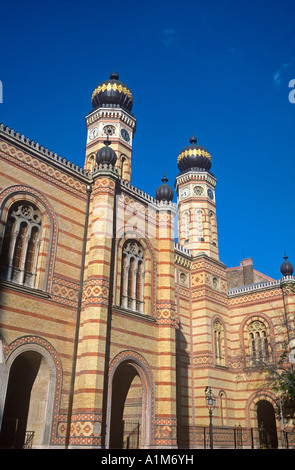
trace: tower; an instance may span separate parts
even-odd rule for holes
[[[210,171],[212,160],[211,156],[205,148],[196,144],[197,140],[193,135],[190,140],[190,145],[187,146],[179,153],[177,162],[180,172],[176,178],[176,186],[179,210],[178,231],[179,243],[186,248],[190,249],[193,257],[202,251],[215,260],[219,260],[218,249],[218,243],[216,217],[215,193],[216,179]]]
[[[111,145],[117,156],[116,169],[117,167],[119,177],[129,182],[131,181],[132,158],[132,142],[136,127],[136,120],[131,112],[133,104],[133,97],[129,88],[119,80],[119,75],[115,72],[110,75],[109,80],[103,81],[97,86],[93,92],[91,101],[93,108],[86,117],[87,137],[85,163],[85,169],[92,172],[96,164],[96,153],[103,146],[108,137],[111,141]]]
[[[191,394],[188,405],[192,412],[185,410],[184,406],[180,404],[180,413],[188,416],[187,421],[189,427],[208,419],[204,411],[206,405],[203,392],[207,386],[216,388],[215,371],[212,365],[216,363],[216,358],[218,354],[218,366],[224,367],[225,361],[222,339],[223,332],[227,325],[227,314],[226,267],[219,261],[216,219],[215,189],[216,179],[210,171],[212,162],[211,154],[203,147],[197,145],[197,139],[193,136],[190,140],[190,144],[179,153],[177,162],[180,172],[177,176],[175,184],[178,198],[178,237],[180,245],[190,250],[191,256],[191,262],[189,266],[189,302],[186,315],[180,312],[179,324],[181,325],[181,334],[179,338],[177,357],[186,352],[189,356],[187,360],[191,365],[191,371],[186,370],[185,363],[178,362],[177,366],[179,381],[184,382],[190,378]],[[187,345],[183,351],[184,338]],[[221,380],[221,388],[226,386]],[[214,339],[219,337],[219,343]]]

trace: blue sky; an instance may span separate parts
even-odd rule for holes
[[[295,267],[295,249],[294,238],[295,224],[294,191],[295,157],[294,142],[295,104],[289,101],[289,81],[295,78],[295,0],[257,0],[253,2],[241,0],[199,0],[95,1],[55,0],[43,2],[31,0],[1,1],[1,48],[0,77],[3,87],[3,101],[0,105],[0,121],[82,167],[84,162],[86,136],[85,117],[91,109],[91,95],[95,87],[115,69],[132,91],[134,100],[133,112],[137,120],[137,130],[134,140],[132,183],[153,196],[165,170],[172,188],[178,171],[176,162],[178,154],[188,143],[193,132],[198,139],[198,143],[211,153],[213,162],[211,170],[217,179],[217,218],[221,261],[228,266],[237,266],[243,258],[252,257],[256,269],[276,279],[280,277],[280,266],[285,251]]]

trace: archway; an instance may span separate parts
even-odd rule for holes
[[[112,386],[111,419],[110,428],[110,448],[139,448],[140,446],[142,427],[142,404],[143,390],[140,376],[136,367],[132,363],[124,362],[116,369],[113,379]]]
[[[18,449],[23,448],[28,438],[34,435],[33,446],[42,446],[45,441],[49,439],[49,432],[48,412],[50,408],[48,403],[49,395],[49,391],[52,384],[51,379],[51,370],[48,362],[43,355],[38,352],[31,350],[26,350],[15,357],[10,367],[5,400],[0,437],[0,447],[5,448],[13,448]]]
[[[149,448],[151,441],[151,424],[154,411],[154,380],[149,365],[141,355],[134,351],[129,351],[125,350],[118,354],[111,363],[110,368],[108,396],[107,419],[107,426],[106,443],[109,448]]]
[[[257,415],[258,425],[260,440],[261,447],[270,448],[278,448],[278,441],[276,425],[275,412],[273,405],[269,401],[265,400],[260,400],[257,404]]]

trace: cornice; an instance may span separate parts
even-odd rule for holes
[[[178,243],[174,243],[174,258],[175,264],[176,264],[183,267],[184,268],[191,269],[192,261],[192,256],[190,250],[184,247]]]
[[[96,109],[92,110],[86,117],[86,123],[87,127],[98,120],[98,119],[105,118],[118,119],[128,125],[132,128],[134,133],[136,129],[136,120],[133,115],[130,114],[121,108],[107,107],[103,107]]]
[[[0,282],[0,286],[2,286],[2,288],[6,288],[16,292],[20,292],[22,294],[26,294],[38,297],[49,299],[51,298],[50,294],[49,294],[45,291],[18,284],[11,282],[12,281],[1,280]]]
[[[176,177],[175,182],[175,186],[176,190],[177,188],[180,184],[192,181],[205,181],[209,183],[215,188],[217,180],[213,174],[203,169],[198,168],[200,169],[191,169],[183,173],[181,173]]]
[[[156,210],[162,210],[171,211],[175,216],[177,211],[177,206],[175,203],[166,201],[159,201],[148,194],[142,190],[139,189],[125,180],[121,179],[120,182],[122,190],[127,193],[133,197],[135,197],[145,203],[151,204]]]
[[[294,283],[295,281],[295,277],[293,276],[286,276],[278,280],[270,281],[264,281],[257,283],[239,287],[236,287],[228,290],[228,296],[232,297],[247,294],[254,293],[252,292],[258,291],[274,289],[281,287],[289,283]]]
[[[88,184],[91,179],[90,173],[77,165],[68,160],[59,156],[54,152],[36,142],[8,127],[1,123],[0,126],[0,135],[4,141],[16,146],[21,149],[39,158],[47,163],[54,164],[55,167],[61,169],[76,178],[81,179]]]
[[[219,268],[226,269],[226,265],[220,261],[211,257],[206,253],[202,251],[196,255],[191,259],[195,262],[196,262],[200,260],[204,260],[211,264],[213,264],[219,267]]]

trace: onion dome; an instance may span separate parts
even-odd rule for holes
[[[205,148],[198,145],[196,145],[197,140],[193,135],[190,139],[190,145],[187,146],[179,153],[177,161],[178,167],[181,172],[194,168],[203,169],[209,171],[211,167],[212,161],[211,155],[209,153]]]
[[[117,156],[115,152],[110,146],[111,142],[109,140],[108,135],[106,141],[104,141],[105,146],[98,150],[97,154],[96,155],[96,161],[97,165],[102,164],[110,164],[114,166],[117,160]]]
[[[280,270],[284,277],[285,276],[292,276],[293,274],[294,269],[292,265],[289,261],[287,261],[288,258],[285,254],[284,259],[285,260],[282,264],[280,268]]]
[[[123,83],[119,79],[119,75],[115,72],[110,75],[109,80],[104,81],[97,86],[93,92],[91,101],[93,108],[102,107],[120,107],[130,112],[131,112],[133,104],[133,99],[132,94],[128,87]]]
[[[164,183],[158,187],[156,191],[155,198],[160,201],[164,201],[171,202],[174,196],[174,193],[172,189],[169,185],[166,184],[168,181],[164,173],[164,177],[161,181]]]

